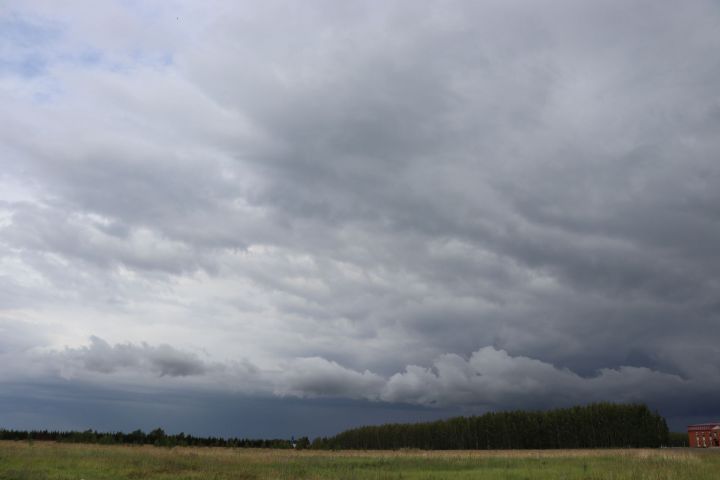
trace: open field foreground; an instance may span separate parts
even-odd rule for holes
[[[566,450],[540,451],[384,451],[376,452],[354,451],[299,451],[203,448],[173,448],[83,445],[38,442],[32,443],[2,441],[0,445],[0,480],[83,479],[367,479],[583,479],[624,479],[643,480],[692,478],[697,479],[716,479],[720,470],[720,452],[677,450]]]

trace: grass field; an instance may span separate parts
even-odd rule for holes
[[[355,451],[298,451],[208,448],[179,448],[167,449],[149,446],[110,446],[0,441],[0,479],[12,480],[74,479],[294,479],[499,479],[508,480],[541,479],[566,480],[623,479],[643,480],[692,478],[699,480],[720,478],[720,451],[660,450],[570,450],[548,451],[448,451],[436,452],[414,451],[375,452]]]

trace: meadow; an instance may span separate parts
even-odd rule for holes
[[[547,479],[586,480],[605,479],[652,480],[690,478],[697,479],[717,479],[720,471],[720,452],[677,449],[498,451],[337,451],[240,449],[195,447],[114,446],[67,444],[48,442],[22,442],[0,441],[0,480],[85,479],[279,479],[374,479],[496,479],[501,480]]]

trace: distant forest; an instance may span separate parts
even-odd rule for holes
[[[687,435],[683,433],[670,433],[664,418],[642,404],[595,403],[591,405],[545,411],[513,411],[489,413],[480,416],[458,417],[433,422],[410,424],[389,424],[351,429],[332,437],[317,438],[311,443],[306,436],[295,441],[286,439],[254,439],[207,437],[179,434],[166,434],[160,427],[148,433],[138,430],[128,433],[101,433],[93,430],[79,431],[29,431],[0,429],[0,440],[47,441],[78,443],[148,445],[169,447],[180,446],[205,446],[243,448],[318,449],[390,449],[411,448],[433,450],[476,449],[556,449],[579,448],[628,448],[672,446],[687,446]]]
[[[329,449],[387,449],[414,448],[431,450],[478,449],[539,449],[657,447],[670,445],[670,437],[665,419],[642,404],[628,404],[596,403],[591,405],[545,411],[511,411],[485,414],[481,416],[459,417],[426,423],[410,424],[391,424],[356,428],[341,433],[333,437],[316,439],[312,444],[312,448]]]
[[[210,437],[202,437],[183,434],[166,434],[163,429],[158,428],[148,433],[138,430],[128,433],[117,432],[103,433],[92,430],[80,431],[59,431],[37,430],[29,431],[0,429],[0,440],[51,441],[66,443],[85,443],[111,445],[115,444],[138,445],[153,445],[163,447],[188,446],[223,447],[242,448],[271,448],[288,449],[293,448],[293,441],[289,439],[257,439]],[[310,446],[310,441],[306,436],[294,442],[296,448],[306,448]]]

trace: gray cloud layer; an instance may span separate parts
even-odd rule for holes
[[[145,372],[188,381],[223,377],[212,365],[236,365],[251,389],[282,395],[331,395],[425,404],[521,405],[633,395],[648,398],[681,387],[700,392],[718,383],[720,198],[718,61],[720,11],[714,2],[637,1],[555,2],[336,3],[214,2],[203,8],[183,2],[151,9],[119,3],[110,7],[12,3],[2,15],[0,77],[0,299],[0,352],[65,350],[65,358],[93,372]]]
[[[510,355],[504,350],[491,347],[480,348],[467,359],[455,354],[441,355],[428,366],[410,365],[386,377],[367,370],[360,372],[319,357],[296,358],[273,370],[259,368],[248,360],[224,364],[205,361],[195,354],[164,345],[159,346],[126,344],[111,345],[97,337],[91,337],[89,345],[79,348],[30,353],[19,362],[15,353],[15,363],[36,364],[34,379],[40,382],[54,382],[63,379],[66,384],[83,388],[93,385],[133,383],[137,385],[169,392],[189,386],[221,396],[228,393],[254,396],[309,399],[338,398],[365,400],[440,408],[462,408],[477,412],[495,408],[543,408],[597,401],[639,401],[669,409],[682,399],[688,412],[717,399],[720,383],[715,378],[691,379],[642,367],[603,368],[586,377],[537,359]]]
[[[107,373],[112,373],[119,369],[131,369],[148,370],[163,376],[181,376],[198,375],[206,372],[208,368],[196,355],[179,351],[168,345],[153,347],[146,344],[139,345],[125,344],[110,346],[105,340],[92,336],[89,346],[73,350],[68,348],[64,353],[70,362],[81,362],[84,368],[92,372]]]

